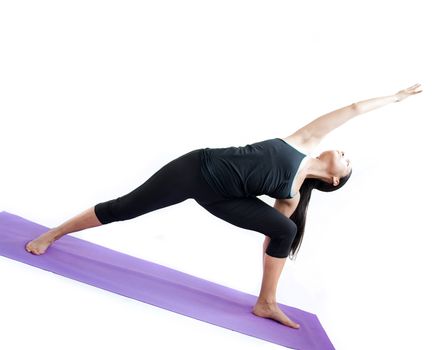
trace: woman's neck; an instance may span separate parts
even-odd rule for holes
[[[310,157],[304,166],[304,170],[306,174],[305,178],[316,178],[328,183],[332,183],[332,175],[328,173],[327,168],[325,163],[318,158],[312,157]]]

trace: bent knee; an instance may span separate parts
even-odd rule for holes
[[[297,231],[297,226],[294,221],[293,222],[290,218],[289,220],[285,222],[285,227],[284,227],[282,232],[283,232],[281,236],[283,240],[287,241],[291,241],[289,242],[292,243],[296,235]]]
[[[271,256],[281,258],[286,258],[289,254],[291,247],[296,235],[297,231],[297,225],[290,219],[290,223],[285,223],[281,229],[280,227],[276,234],[272,235],[270,242],[266,250],[266,253]]]

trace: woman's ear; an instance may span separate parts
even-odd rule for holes
[[[332,177],[333,185],[336,186],[339,184],[339,178],[334,176]]]

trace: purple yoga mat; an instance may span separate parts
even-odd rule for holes
[[[251,311],[258,297],[225,286],[107,248],[69,235],[64,236],[58,240],[43,255],[33,255],[25,250],[25,244],[42,233],[46,232],[49,228],[2,210],[0,214],[0,255],[82,282],[131,298],[206,322],[290,348],[300,350],[325,350],[334,348],[315,314],[279,303],[279,307],[292,319],[300,323],[300,329],[295,329],[282,325],[276,321],[255,316]]]

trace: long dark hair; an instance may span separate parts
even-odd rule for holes
[[[300,188],[300,200],[297,207],[294,212],[289,218],[296,224],[297,228],[297,232],[289,252],[289,257],[291,260],[296,257],[302,241],[304,233],[307,213],[308,206],[313,188],[325,192],[329,192],[337,190],[343,186],[347,182],[350,177],[352,173],[352,169],[350,169],[350,173],[345,176],[340,178],[339,183],[337,186],[315,178],[306,178]]]

